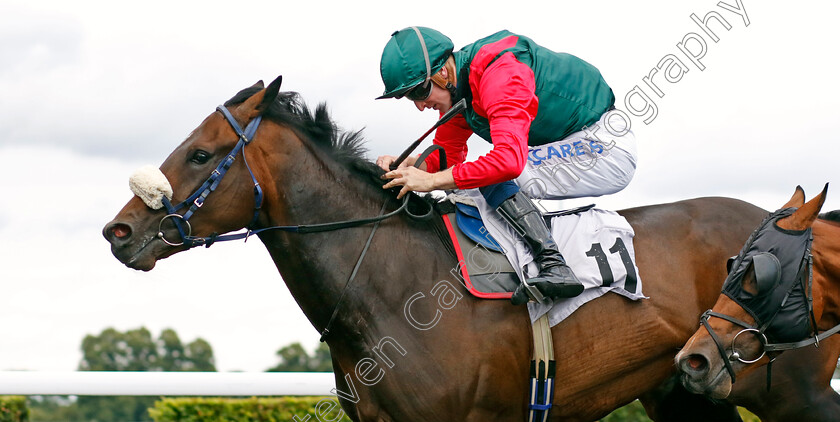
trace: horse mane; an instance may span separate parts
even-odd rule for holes
[[[833,210],[835,211],[830,211],[825,213],[821,213],[818,217],[823,220],[829,221],[837,223],[840,223],[840,210]]]
[[[384,184],[379,177],[385,172],[373,163],[367,160],[365,156],[368,151],[364,144],[364,140],[361,130],[353,132],[346,132],[339,129],[331,119],[327,110],[326,103],[320,103],[313,114],[297,92],[280,92],[262,116],[281,124],[291,127],[330,155],[335,160],[352,170],[356,174],[376,183],[380,187]],[[240,104],[261,90],[257,86],[244,89],[226,102],[225,106]]]
[[[380,189],[386,182],[380,176],[386,172],[365,157],[368,151],[364,145],[365,141],[361,130],[351,132],[341,131],[328,114],[326,103],[320,103],[313,114],[297,92],[280,92],[264,113],[263,117],[292,128],[330,157],[367,183],[377,187],[378,191],[382,192],[383,198],[396,198],[400,187],[388,190]],[[409,207],[418,201],[424,202],[433,208],[434,218],[428,223],[421,221],[417,223],[430,225],[443,243],[447,252],[456,257],[454,247],[435,205],[435,201],[431,195],[418,195],[411,192]],[[242,90],[223,104],[227,107],[240,104],[261,90],[257,85]],[[413,218],[408,220],[416,222]]]

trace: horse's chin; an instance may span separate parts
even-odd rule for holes
[[[128,267],[136,270],[145,271],[151,271],[155,266],[157,261],[165,258],[179,251],[179,249],[167,245],[156,237],[148,240],[135,250],[129,250],[129,248],[117,248],[112,246],[112,254],[121,262]]]
[[[136,256],[123,263],[128,267],[136,270],[145,271],[149,271],[153,269],[156,265],[157,259],[153,258],[149,259],[145,257],[140,257]]]
[[[690,392],[696,394],[701,394],[713,399],[724,399],[728,397],[732,389],[732,383],[728,373],[722,367],[712,379],[698,380],[691,379],[688,375],[682,374],[682,385]]]

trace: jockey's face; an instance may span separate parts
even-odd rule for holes
[[[418,110],[422,111],[426,109],[433,109],[443,113],[447,112],[452,106],[452,98],[450,92],[446,89],[440,87],[433,83],[432,84],[432,89],[429,97],[421,101],[413,101]]]

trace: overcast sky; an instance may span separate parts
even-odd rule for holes
[[[219,244],[176,255],[146,274],[127,269],[114,259],[99,231],[130,198],[126,179],[141,164],[159,164],[214,107],[261,78],[267,82],[282,73],[284,90],[298,91],[309,104],[326,101],[338,125],[349,130],[365,129],[371,156],[398,153],[437,120],[435,112],[418,113],[409,101],[373,101],[384,90],[378,72],[380,54],[392,31],[412,25],[432,26],[450,36],[457,48],[503,28],[522,34],[551,49],[572,53],[597,66],[614,89],[619,108],[636,85],[654,101],[658,115],[648,124],[633,115],[632,126],[640,145],[637,177],[624,192],[594,201],[601,207],[616,209],[702,196],[732,196],[772,210],[784,203],[799,183],[811,198],[827,181],[835,184],[824,209],[840,209],[837,131],[840,91],[837,82],[837,2],[825,0],[806,3],[744,0],[745,18],[709,0],[637,2],[536,2],[530,1],[417,3],[402,8],[394,2],[172,1],[121,2],[1,0],[0,5],[0,245],[0,325],[0,369],[71,370],[78,366],[81,338],[110,326],[123,330],[146,325],[155,334],[170,326],[187,342],[202,336],[214,346],[219,370],[262,371],[276,363],[275,350],[296,340],[312,350],[319,336],[298,309],[260,242]],[[665,97],[657,97],[642,79],[670,53],[684,62],[688,70],[675,84],[665,81],[661,73],[653,77]],[[701,69],[676,46],[691,32],[703,37],[707,46]],[[719,39],[716,43],[689,18],[693,12],[701,19],[714,9],[732,29],[715,22],[709,26]],[[473,157],[489,148],[479,139],[470,143]],[[687,47],[699,52],[697,41]]]

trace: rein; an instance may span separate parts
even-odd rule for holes
[[[354,279],[365,255],[370,245],[381,220],[375,222],[375,224],[362,251],[358,260],[355,265],[350,277],[344,287],[325,328],[321,331],[320,342],[324,342],[328,336],[340,309],[340,306],[350,285]],[[437,150],[439,151],[440,163],[442,169],[447,167],[445,150],[440,145],[432,145],[425,150],[417,159],[414,166],[419,167],[431,153]],[[405,196],[403,204],[400,208],[405,208],[406,213],[413,216],[408,210],[407,205],[409,196]],[[385,211],[385,202],[380,211],[380,215]],[[429,211],[423,218],[428,217],[432,212],[431,206]]]
[[[755,326],[734,317],[716,312],[710,309],[704,312],[700,319],[701,325],[706,328],[714,342],[723,361],[724,365],[734,385],[736,378],[732,363],[736,361],[746,364],[756,363],[769,353],[778,353],[811,345],[819,346],[820,341],[840,331],[840,324],[822,333],[817,334],[818,330],[813,310],[813,297],[812,293],[813,275],[813,257],[811,253],[812,235],[808,239],[806,248],[796,277],[798,278],[806,293],[807,302],[805,306],[810,317],[809,321],[813,336],[797,342],[781,343],[771,343],[765,333],[772,324],[778,314],[778,310],[766,323],[762,324],[758,320]],[[731,352],[727,355],[727,351],[719,337],[708,322],[710,317],[720,318],[744,328],[733,337],[730,348]],[[762,344],[761,354],[756,359],[744,359],[736,349],[736,339],[744,333],[755,333]],[[770,390],[772,364],[777,356],[772,356],[767,366],[767,390]],[[793,283],[782,302],[779,309],[784,305],[792,291],[797,285]]]

